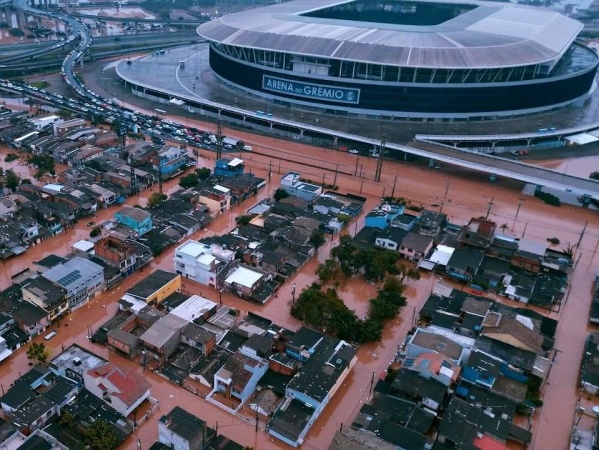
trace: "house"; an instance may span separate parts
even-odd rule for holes
[[[184,148],[170,146],[170,147],[158,151],[157,155],[152,158],[152,166],[153,172],[163,179],[168,179],[173,177],[185,169],[188,157],[187,152]]]
[[[92,352],[85,349],[76,344],[72,344],[50,361],[48,367],[56,374],[67,378],[79,383],[83,383],[84,379],[84,374],[89,370],[100,367],[108,363],[108,361]]]
[[[245,170],[244,161],[238,158],[229,159],[224,158],[215,161],[214,176],[237,177],[243,175]]]
[[[224,288],[242,298],[249,299],[260,286],[270,277],[258,269],[243,265],[236,265],[226,276],[224,280]],[[262,303],[266,302],[268,299],[267,297]]]
[[[227,261],[232,261],[235,257],[235,252],[231,250],[217,245],[205,244],[197,241],[189,240],[179,246],[175,249],[174,262],[174,268],[177,273],[186,278],[190,278],[202,284],[210,286],[217,287],[217,276],[223,268]]]
[[[512,317],[506,316],[499,312],[489,311],[486,315],[482,325],[481,335],[494,340],[510,345],[519,349],[531,352],[540,355],[544,355],[543,344],[543,337],[534,328],[534,323],[530,318],[519,315]]]
[[[402,240],[398,250],[401,256],[413,262],[418,263],[426,256],[432,248],[433,244],[433,240],[432,237],[411,232],[408,232]]]
[[[280,183],[282,189],[286,191],[289,195],[301,198],[309,202],[313,201],[316,197],[320,196],[323,192],[322,186],[303,182],[299,173],[290,172],[283,176]]]
[[[42,276],[26,279],[21,285],[22,295],[23,299],[36,305],[43,309],[49,316],[50,321],[56,320],[68,310],[67,291],[63,288],[56,285]]]
[[[96,396],[86,389],[82,389],[76,396],[72,397],[69,401],[62,409],[62,413],[68,413],[75,419],[75,427],[83,433],[87,430],[90,425],[97,421],[101,421],[106,423],[116,438],[116,442],[113,447],[116,448],[133,432],[133,427],[130,421],[107,403]],[[69,448],[75,448],[80,442],[76,440],[80,435],[73,438],[70,434],[61,433],[56,435],[67,440]]]
[[[477,247],[485,249],[489,248],[493,241],[496,230],[496,223],[484,218],[471,218],[468,224],[464,225],[459,232],[457,239],[460,244]]]
[[[180,337],[182,332],[188,325],[188,321],[172,314],[168,314],[154,323],[151,327],[139,337],[146,349],[149,356],[157,360],[162,362],[168,358],[176,349],[180,342]]]
[[[121,224],[130,228],[136,232],[138,236],[142,236],[153,229],[152,215],[149,213],[139,208],[129,207],[124,207],[115,213],[115,219]]]
[[[230,189],[217,184],[211,187],[201,190],[199,196],[199,202],[207,206],[208,210],[213,213],[222,213],[230,209],[231,201]]]
[[[96,293],[102,291],[105,283],[103,267],[83,257],[76,256],[45,271],[41,276],[64,289],[67,293],[68,306],[70,310],[75,310],[87,303],[88,299]]]
[[[430,354],[431,352],[441,354],[447,357],[453,364],[460,365],[465,355],[465,348],[456,342],[441,334],[434,333],[422,328],[418,328],[407,343],[407,357],[411,358],[415,358],[424,353]]]
[[[484,406],[472,405],[466,401],[454,396],[449,404],[439,427],[437,442],[451,447],[460,449],[481,448],[483,440],[487,437],[496,443],[495,446],[483,446],[484,449],[501,449],[496,444],[499,443],[505,445],[512,427],[511,418],[501,414],[495,414],[488,412]]]
[[[140,373],[135,370],[125,371],[110,363],[88,370],[83,374],[85,388],[97,397],[101,399],[109,404],[120,413],[127,417],[145,400],[150,397],[150,383]]]
[[[422,210],[415,222],[412,231],[423,235],[429,236],[436,239],[440,234],[447,221],[447,215],[428,210]]]
[[[331,337],[323,337],[301,369],[291,380],[286,388],[285,398],[268,423],[267,428],[269,434],[294,447],[301,445],[306,434],[325,408],[338,389],[343,383],[357,360],[356,349],[345,342]]]
[[[580,373],[580,384],[585,391],[592,395],[597,395],[599,392],[599,333],[590,333],[586,338]]]
[[[36,304],[24,300],[20,284],[14,284],[0,293],[0,311],[10,315],[20,330],[26,333],[29,338],[34,337],[43,332],[50,324],[50,314]]]
[[[461,247],[455,249],[447,263],[446,269],[446,273],[451,277],[465,282],[469,282],[480,267],[484,258],[484,250],[473,247]]]
[[[324,340],[325,336],[318,332],[306,327],[302,327],[286,342],[286,354],[291,358],[303,363],[309,360],[310,356],[314,353],[318,345]]]
[[[326,215],[336,215],[340,214],[345,204],[341,202],[330,196],[326,195],[321,195],[315,199],[312,205],[315,212]]]
[[[159,269],[155,271],[129,289],[126,294],[136,299],[141,300],[151,305],[158,305],[167,297],[173,293],[181,291],[181,277],[180,275],[164,271]]]
[[[430,353],[421,353],[415,358],[406,359],[401,367],[417,372],[428,379],[434,379],[442,383],[447,386],[450,386],[456,382],[461,370],[460,366],[454,363],[451,359],[444,355],[439,353],[432,352]]]
[[[225,364],[214,376],[214,388],[210,395],[211,396],[218,392],[222,393],[227,398],[236,398],[242,406],[255,391],[257,383],[268,370],[268,361],[263,359],[258,359],[247,356],[238,351],[229,357]]]
[[[437,411],[442,403],[449,386],[433,378],[427,378],[422,374],[417,371],[401,368],[398,372],[391,386],[391,392],[394,396],[405,398],[433,411]]]
[[[112,235],[108,235],[94,242],[94,254],[118,269],[121,276],[126,277],[141,267],[150,262],[152,257],[150,249],[141,243],[121,239]]]
[[[206,422],[202,420],[178,406],[176,406],[158,420],[158,441],[169,449],[180,450],[205,450],[210,442],[214,441],[216,434],[215,430],[207,426]]]
[[[403,214],[405,206],[401,205],[384,202],[379,205],[368,213],[365,218],[365,226],[377,228],[381,230],[387,229],[397,218]]]
[[[203,328],[195,323],[189,323],[183,330],[181,333],[181,343],[188,345],[193,348],[196,349],[204,356],[210,355],[216,346],[216,334]]]
[[[386,227],[376,236],[375,245],[379,247],[394,251],[398,250],[401,244],[401,243],[408,233],[408,232],[400,228],[394,227]]]
[[[312,256],[314,252],[314,247],[311,243],[311,232],[304,228],[295,226],[287,226],[276,230],[271,233],[272,240],[277,243],[293,250],[307,255]]]

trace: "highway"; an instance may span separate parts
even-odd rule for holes
[[[84,85],[75,73],[75,67],[82,59],[92,43],[92,39],[87,27],[74,17],[52,12],[48,13],[29,7],[24,0],[12,0],[15,7],[33,15],[44,15],[65,22],[70,30],[69,39],[79,38],[75,48],[65,58],[62,65],[62,74],[65,81],[77,95],[78,99],[64,99],[48,92],[35,90],[26,85],[19,85],[2,79],[0,83],[0,89],[24,93],[40,100],[73,110],[84,116],[99,118],[109,121],[117,120],[127,129],[136,133],[142,132],[154,137],[166,136],[190,145],[200,146],[205,145],[202,138],[187,127],[121,107],[108,100],[104,99]],[[575,177],[515,161],[508,160],[489,155],[483,155],[452,148],[432,148],[421,144],[421,148],[390,143],[386,143],[386,150],[407,153],[443,163],[564,191],[573,192],[599,200],[599,183],[592,180]],[[278,126],[297,130],[300,135],[308,132],[350,142],[369,145],[376,147],[381,144],[380,140],[333,130],[275,117],[265,117],[254,112],[212,102],[189,95],[172,92],[172,96],[183,100],[189,105],[207,106],[217,109],[219,115],[226,110],[228,117],[240,116],[244,119],[251,116],[253,123],[262,122],[272,130]],[[137,80],[127,80],[136,85]]]

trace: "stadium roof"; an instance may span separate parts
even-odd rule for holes
[[[498,68],[554,62],[567,50],[583,27],[581,23],[553,11],[513,4],[465,1],[444,1],[458,5],[472,5],[476,7],[438,25],[415,26],[309,17],[302,14],[347,3],[336,0],[298,0],[224,16],[199,26],[197,32],[208,40],[229,45],[311,56],[406,67],[445,68]],[[441,3],[437,1],[420,0],[416,3]]]

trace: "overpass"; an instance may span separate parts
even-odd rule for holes
[[[599,130],[599,123],[581,125],[574,127],[558,129],[554,128],[546,129],[530,133],[506,134],[482,135],[439,135],[417,134],[414,139],[417,141],[439,143],[450,143],[456,148],[460,143],[479,142],[486,142],[491,143],[494,147],[497,143],[506,142],[523,141],[530,145],[533,141],[542,139],[553,138],[560,139],[567,136]]]
[[[69,13],[70,16],[82,19],[98,20],[125,23],[159,24],[162,24],[170,26],[197,26],[211,20],[207,18],[203,20],[178,20],[154,18],[155,19],[143,18],[137,18],[131,17],[127,18],[106,16],[101,16],[79,13]]]

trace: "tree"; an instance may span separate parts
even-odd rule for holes
[[[58,423],[59,425],[68,428],[73,429],[77,426],[75,419],[71,413],[67,411],[63,412]]]
[[[106,422],[102,420],[97,420],[84,431],[84,440],[91,450],[113,450],[118,445],[118,438],[113,428]]]
[[[317,228],[313,230],[313,231],[310,238],[310,243],[316,248],[318,248],[322,246],[326,241],[326,239],[323,231]]]
[[[599,171],[595,171],[590,174],[589,178],[596,180],[598,180],[599,182]]]
[[[502,232],[506,232],[504,231],[509,228],[509,225],[507,223],[503,223],[500,227],[500,230],[501,228]]]
[[[167,195],[158,193],[154,193],[149,197],[148,202],[148,207],[150,208],[154,208],[158,206],[160,204],[167,199]]]
[[[416,280],[420,280],[420,273],[418,269],[414,267],[410,266],[406,264],[400,264],[396,267],[398,268],[398,273],[399,281],[403,283],[405,278]]]
[[[247,225],[251,222],[252,218],[251,216],[247,215],[241,215],[236,218],[236,222],[239,226],[243,226]]]
[[[198,174],[194,172],[180,178],[179,181],[179,185],[185,189],[187,189],[193,187],[197,185],[199,180]]]
[[[19,176],[12,170],[9,169],[5,171],[6,181],[6,187],[12,190],[13,191],[17,188],[21,181]]]
[[[26,353],[28,359],[30,360],[37,361],[40,365],[45,365],[50,354],[49,350],[45,347],[44,343],[37,343],[33,342],[27,350]]]
[[[9,34],[14,37],[20,37],[25,35],[25,33],[21,30],[18,28],[10,28],[9,30]]]
[[[290,196],[288,192],[281,188],[280,188],[276,190],[273,197],[275,201],[279,201]]]
[[[203,167],[205,168],[200,168],[195,171],[199,179],[199,180],[203,181],[208,179],[211,175],[211,171],[209,168]]]
[[[339,266],[337,261],[333,259],[327,259],[324,263],[319,265],[316,271],[316,275],[318,276],[321,283],[325,284],[336,277],[337,269],[338,271]]]
[[[90,232],[90,237],[95,237],[101,234],[102,231],[100,226],[94,226]]]

